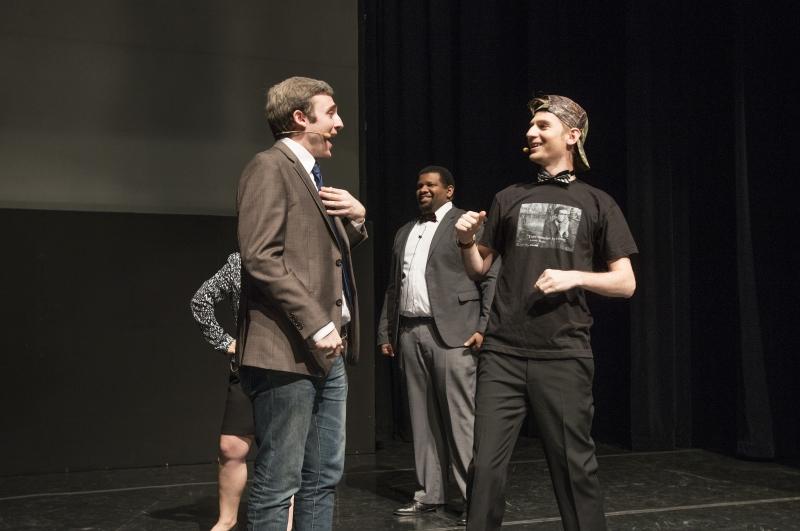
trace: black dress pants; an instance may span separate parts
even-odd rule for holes
[[[509,461],[523,421],[529,408],[540,434],[564,530],[602,531],[606,529],[602,494],[598,478],[594,443],[590,434],[594,409],[592,391],[594,364],[592,359],[537,360],[484,351],[480,354],[477,377],[474,461],[470,473],[467,531],[488,531],[501,529],[505,503],[505,488]]]

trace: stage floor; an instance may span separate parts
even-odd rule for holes
[[[615,530],[688,529],[761,530],[800,530],[800,469],[776,464],[744,461],[701,450],[637,453],[601,445],[599,449],[600,476],[605,492],[609,528]],[[0,478],[0,530],[184,530],[209,529],[216,519],[216,468],[214,464]],[[410,444],[392,443],[373,455],[348,456],[346,472],[337,494],[334,528],[338,530],[458,530],[456,507],[416,518],[391,516],[393,509],[408,502],[415,486]],[[536,440],[522,438],[511,463],[504,527],[515,530],[561,530],[546,465]]]

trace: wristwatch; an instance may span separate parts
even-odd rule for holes
[[[476,244],[476,239],[475,235],[473,235],[471,241],[465,244],[456,238],[456,241],[459,248],[463,249],[467,249],[471,247]]]

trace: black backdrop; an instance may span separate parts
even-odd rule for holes
[[[597,362],[595,431],[598,438],[639,449],[667,449],[679,446],[699,446],[755,458],[796,458],[800,452],[800,426],[795,409],[800,393],[794,384],[800,365],[795,334],[798,254],[793,230],[796,192],[793,151],[797,145],[797,85],[791,77],[794,14],[788,3],[766,7],[744,0],[729,3],[723,8],[690,1],[654,2],[575,3],[375,0],[361,3],[364,17],[362,62],[368,204],[375,227],[376,293],[384,291],[392,233],[415,213],[413,190],[417,169],[432,162],[450,167],[456,178],[456,204],[467,209],[487,208],[494,193],[513,182],[530,178],[533,169],[521,154],[528,116],[525,104],[534,90],[570,95],[587,109],[591,125],[586,148],[593,168],[584,179],[610,192],[624,208],[642,253],[634,260],[639,286],[632,301],[590,300],[596,317],[593,340]],[[385,360],[376,366],[376,389],[388,390],[377,398],[379,439],[403,432],[395,365]]]

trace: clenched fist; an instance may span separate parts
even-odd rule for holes
[[[545,269],[535,283],[534,288],[547,295],[548,294],[563,292],[580,285],[581,275],[581,271],[569,271],[550,269]]]
[[[486,216],[486,211],[475,212],[473,211],[468,211],[462,215],[456,223],[455,226],[459,242],[465,245],[469,244],[473,240],[475,235],[484,223]]]
[[[344,344],[337,330],[332,330],[329,334],[322,338],[314,344],[314,350],[324,355],[328,358],[333,358],[341,355],[344,350]]]

